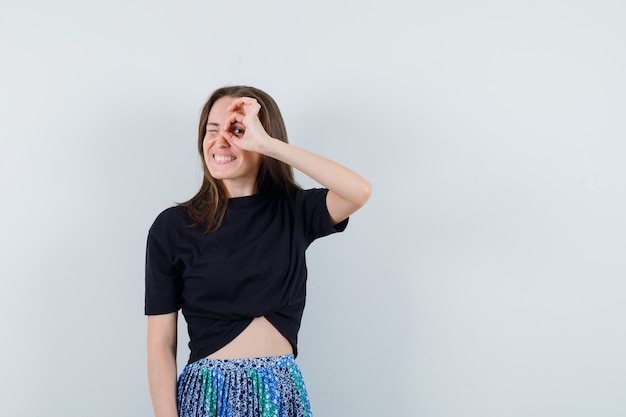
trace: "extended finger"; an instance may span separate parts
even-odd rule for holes
[[[240,97],[233,101],[226,111],[236,111],[238,110],[244,113],[246,113],[245,107],[247,107],[254,111],[255,109],[258,113],[258,109],[260,109],[260,105],[256,99],[248,97]]]

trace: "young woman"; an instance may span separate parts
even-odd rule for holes
[[[259,416],[310,416],[310,406],[300,371],[294,361],[297,350],[297,336],[304,307],[306,277],[305,250],[314,239],[345,230],[349,216],[366,203],[371,193],[370,184],[358,174],[332,161],[288,144],[285,126],[278,107],[268,94],[253,87],[236,86],[217,89],[204,106],[199,125],[198,149],[203,162],[204,180],[199,192],[189,201],[167,209],[158,216],[148,234],[146,257],[146,295],[145,312],[148,316],[148,377],[155,417]],[[188,325],[190,354],[189,361],[177,381],[176,351],[177,347],[177,313],[181,309]],[[303,191],[294,180],[293,166],[325,187]]]

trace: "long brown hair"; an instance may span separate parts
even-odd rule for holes
[[[288,143],[286,128],[280,110],[271,96],[259,89],[247,86],[227,86],[215,90],[204,105],[201,114],[198,131],[198,150],[202,163],[204,175],[202,185],[196,195],[189,200],[178,205],[186,207],[193,222],[192,227],[204,226],[204,233],[209,233],[218,229],[221,225],[227,209],[227,197],[222,181],[212,177],[206,164],[203,151],[203,142],[206,132],[206,126],[210,110],[217,100],[223,97],[248,97],[255,98],[261,106],[258,116],[261,123],[268,134],[272,137]],[[256,180],[257,192],[264,197],[272,197],[301,188],[295,181],[292,167],[282,162],[261,154],[261,161]]]

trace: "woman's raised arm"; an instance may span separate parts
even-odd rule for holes
[[[327,207],[333,223],[338,223],[356,211],[366,203],[370,196],[372,191],[370,183],[357,173],[329,159],[273,138],[268,135],[258,119],[259,103],[253,98],[244,97],[235,100],[228,109],[234,113],[222,128],[222,133],[231,144],[245,150],[252,151],[277,159],[299,170],[329,190],[327,198]],[[236,135],[232,132],[232,124],[241,123],[245,128],[244,132]]]

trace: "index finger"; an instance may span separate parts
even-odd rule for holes
[[[246,111],[242,108],[247,105],[252,105],[253,107],[256,103],[259,108],[260,108],[256,99],[248,97],[242,97],[235,99],[227,109],[227,111],[236,111],[237,107],[238,109],[239,107],[242,112]]]

